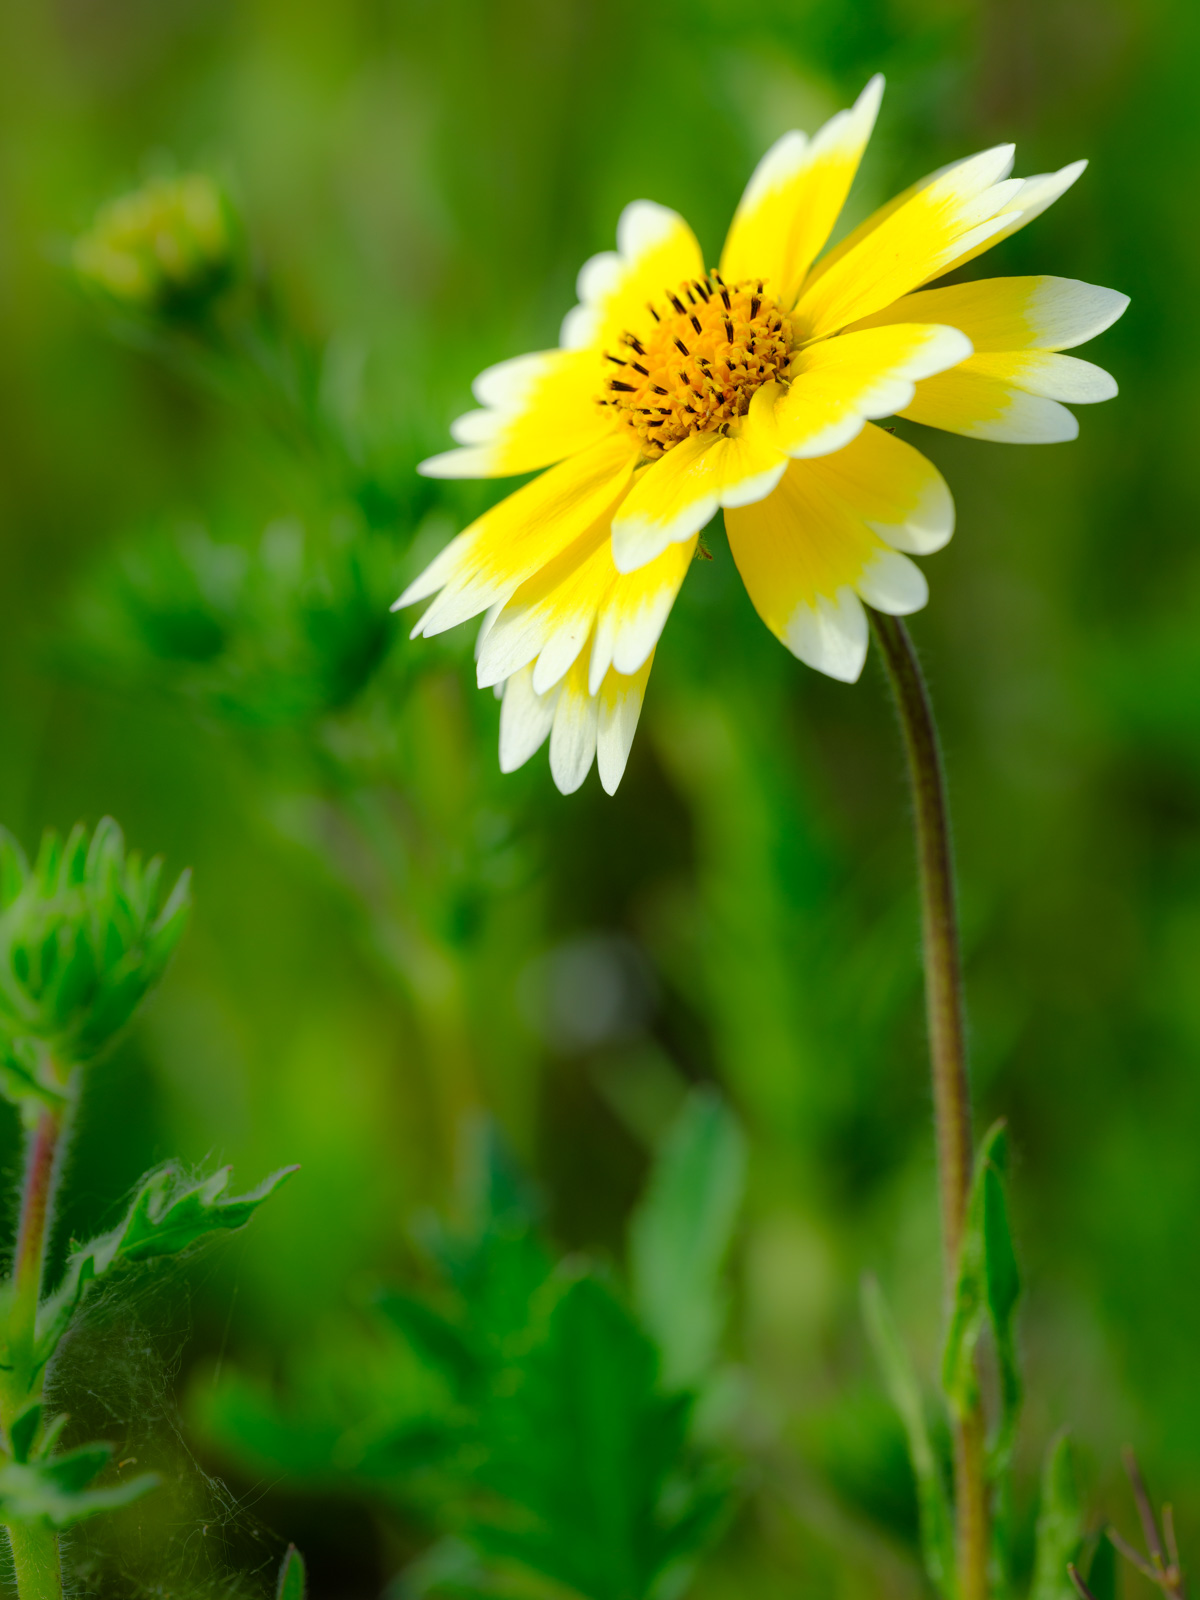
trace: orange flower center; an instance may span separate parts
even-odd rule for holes
[[[715,270],[702,279],[690,280],[666,295],[666,306],[648,306],[655,324],[644,339],[628,332],[621,335],[617,353],[604,353],[610,368],[599,404],[614,407],[620,422],[636,436],[645,454],[655,459],[693,433],[717,431],[747,412],[755,390],[784,374],[793,353],[789,320],[774,299],[765,294],[762,280],[748,280],[727,286]]]

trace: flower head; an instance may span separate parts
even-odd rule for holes
[[[1027,180],[1009,178],[1014,150],[1003,145],[946,168],[886,205],[823,255],[873,127],[883,87],[879,77],[811,139],[791,131],[770,149],[751,178],[715,269],[706,269],[695,237],[679,215],[645,200],[627,206],[618,224],[617,249],[586,262],[557,349],[520,357],[482,372],[473,389],[481,406],[451,426],[458,447],[422,464],[431,477],[497,477],[548,469],[468,526],[401,595],[396,607],[433,599],[412,632],[429,636],[486,612],[478,654],[479,685],[502,687],[500,762],[506,772],[525,762],[549,736],[551,772],[564,794],[580,786],[597,754],[602,784],[613,793],[625,767],[656,645],[706,523],[722,507],[731,551],[759,616],[800,660],[843,681],[859,677],[868,644],[863,601],[883,612],[905,615],[926,603],[926,579],[909,557],[938,550],[953,533],[953,503],[943,478],[917,450],[874,423],[894,414],[981,439],[1042,443],[1075,438],[1078,423],[1064,405],[1109,399],[1117,387],[1102,369],[1060,353],[1101,332],[1123,312],[1128,298],[1111,290],[1049,276],[997,279],[926,288],[1038,216],[1077,179],[1085,163]]]
[[[74,243],[74,267],[83,281],[126,308],[142,311],[159,311],[201,307],[225,286],[232,274],[236,253],[234,230],[229,203],[219,185],[205,173],[191,173],[174,178],[158,178],[102,207],[91,228]]]

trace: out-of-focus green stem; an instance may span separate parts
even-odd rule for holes
[[[8,1526],[7,1531],[16,1574],[18,1600],[62,1600],[63,1591],[59,1538],[54,1529],[42,1523],[22,1523]]]
[[[896,705],[904,740],[913,799],[921,898],[924,966],[937,1147],[946,1298],[954,1293],[972,1170],[971,1110],[966,1058],[963,997],[949,821],[939,743],[928,692],[910,636],[899,618],[869,611]],[[985,1426],[979,1403],[966,1415],[955,1420],[954,1440],[956,1532],[959,1600],[987,1600],[988,1510],[985,1471]]]

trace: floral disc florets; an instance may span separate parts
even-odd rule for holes
[[[622,334],[617,351],[604,353],[613,370],[598,403],[615,408],[622,423],[635,435],[645,453],[655,459],[693,433],[716,431],[747,412],[753,393],[765,383],[783,376],[793,353],[788,319],[775,300],[764,292],[763,280],[746,280],[727,286],[716,271],[703,278],[682,282],[676,292],[667,292],[665,306],[648,306],[655,326],[644,338],[628,332]]]

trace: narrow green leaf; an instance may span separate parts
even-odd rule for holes
[[[276,1600],[305,1600],[306,1592],[306,1569],[304,1560],[294,1544],[290,1544],[281,1563],[276,1592]]]
[[[716,1356],[727,1310],[720,1272],[730,1244],[744,1186],[745,1150],[743,1134],[720,1097],[710,1090],[693,1091],[662,1144],[645,1194],[632,1220],[630,1259],[633,1301],[641,1321],[655,1339],[661,1354],[663,1381],[670,1387],[694,1387],[708,1374]]]
[[[917,1487],[922,1551],[927,1572],[937,1591],[945,1597],[952,1593],[954,1573],[954,1543],[952,1513],[941,1468],[929,1436],[924,1406],[916,1376],[877,1279],[867,1275],[862,1283],[862,1300],[865,1323],[888,1394],[904,1426]]]
[[[1101,1531],[1094,1536],[1094,1546],[1086,1574],[1086,1581],[1094,1600],[1117,1600],[1118,1594],[1117,1560],[1115,1550],[1105,1532]]]
[[[40,1402],[35,1402],[23,1410],[14,1420],[9,1430],[10,1440],[15,1461],[22,1463],[28,1461],[41,1420],[42,1408]]]
[[[1051,1442],[1043,1467],[1040,1504],[1037,1522],[1034,1575],[1029,1600],[1075,1600],[1075,1592],[1067,1573],[1067,1564],[1078,1560],[1082,1544],[1083,1522],[1069,1441],[1065,1433],[1060,1433]]]
[[[1005,1152],[1002,1134],[993,1144],[993,1157],[983,1170],[983,1218],[985,1274],[987,1306],[995,1343],[1000,1383],[1001,1418],[993,1448],[993,1471],[1006,1470],[1013,1446],[1022,1397],[1022,1384],[1016,1343],[1015,1314],[1022,1287],[1011,1235],[1001,1161]]]
[[[157,1484],[154,1474],[142,1474],[126,1483],[95,1489],[79,1488],[72,1485],[87,1472],[86,1483],[94,1473],[89,1471],[96,1460],[96,1447],[87,1447],[66,1456],[31,1464],[11,1463],[0,1470],[0,1522],[44,1521],[56,1528],[64,1528],[98,1514],[117,1509],[131,1503]],[[98,1461],[101,1467],[108,1461],[110,1447],[98,1447],[104,1459]]]

